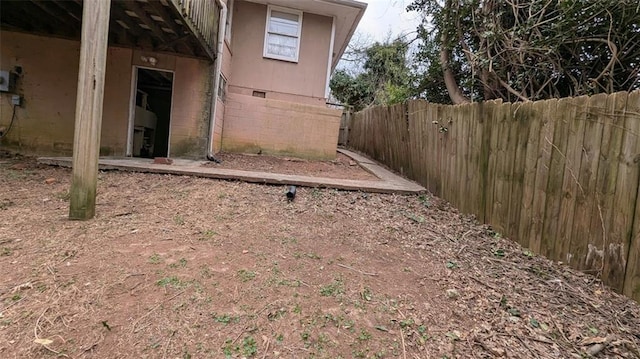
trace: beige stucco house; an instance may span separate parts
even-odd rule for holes
[[[366,8],[366,4],[351,0],[142,0],[132,1],[112,0],[111,5],[100,146],[102,156],[180,157],[202,158],[220,151],[255,152],[291,155],[312,158],[332,158],[335,154],[339,125],[340,112],[326,106],[329,78]],[[0,82],[0,147],[43,155],[70,155],[73,149],[74,123],[78,78],[82,1],[1,1],[0,76],[7,79],[5,92]]]

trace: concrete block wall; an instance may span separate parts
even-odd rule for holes
[[[337,143],[340,123],[341,111],[324,107],[243,95],[235,93],[228,93],[225,108],[225,116],[222,137],[222,150],[231,152],[258,153],[281,155],[287,155],[312,159],[333,159],[336,155]]]

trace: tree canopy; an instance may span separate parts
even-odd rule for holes
[[[350,50],[350,56],[358,58],[362,63],[362,69],[360,73],[353,74],[346,70],[339,70],[335,72],[330,82],[330,89],[339,102],[353,106],[357,110],[373,104],[390,104],[403,101],[410,96],[411,83],[410,72],[406,59],[408,44],[400,39],[382,43],[376,42],[371,45]]]
[[[432,98],[441,99],[445,89],[452,103],[462,103],[472,100],[501,98],[508,101],[545,99],[629,90],[640,88],[640,2],[632,0],[414,0],[406,9],[422,13],[424,19],[418,30],[418,35],[421,40],[416,60],[422,63],[423,76],[417,83],[417,92],[428,99]]]

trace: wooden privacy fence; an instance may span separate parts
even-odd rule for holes
[[[492,225],[494,229],[536,252],[554,260],[562,261],[578,269],[601,276],[604,283],[640,302],[640,205],[638,200],[640,188],[640,91],[520,103],[504,103],[497,101],[452,106],[432,104],[420,99],[388,107],[378,106],[356,113],[349,126],[349,146],[367,154],[426,187],[434,194],[447,200],[464,212],[475,214],[480,221]]]

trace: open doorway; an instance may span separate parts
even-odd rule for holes
[[[131,131],[130,135],[131,155],[135,157],[168,157],[169,151],[169,138],[173,81],[173,72],[134,67],[135,79],[135,107],[133,111]]]

